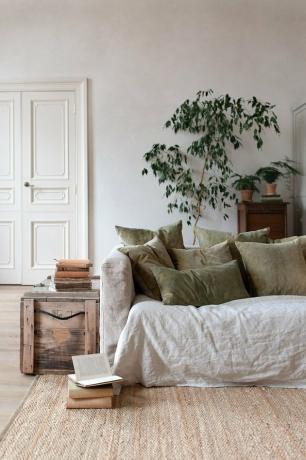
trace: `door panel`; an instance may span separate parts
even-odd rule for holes
[[[1,92],[0,95],[0,283],[21,283],[21,244],[20,238],[21,230],[21,221],[20,178],[21,174],[20,165],[20,138],[21,134],[20,125],[20,93],[10,92]]]
[[[48,92],[26,92],[22,94],[23,146],[24,165],[23,170],[23,181],[25,185],[23,189],[23,216],[24,236],[23,283],[32,282],[38,282],[54,271],[55,259],[77,256],[76,239],[76,168],[75,93],[71,91],[50,91]]]

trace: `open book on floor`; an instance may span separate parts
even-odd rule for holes
[[[83,387],[87,387],[104,385],[112,383],[119,383],[124,380],[120,377],[112,374],[110,366],[107,358],[105,354],[101,353],[102,354],[93,354],[77,356],[72,357],[75,373],[68,375],[68,378],[77,384]]]

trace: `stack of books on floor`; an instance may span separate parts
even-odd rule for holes
[[[281,195],[277,194],[273,195],[262,195],[261,197],[261,201],[264,202],[283,202]]]
[[[114,395],[113,387],[111,384],[107,385],[98,386],[90,387],[85,388],[78,385],[68,378],[68,394],[67,409],[98,409],[102,408],[109,409],[113,407]]]
[[[84,291],[92,289],[92,283],[90,275],[90,268],[92,265],[89,260],[85,259],[62,259],[57,261],[55,274],[54,279],[54,287],[56,291]]]

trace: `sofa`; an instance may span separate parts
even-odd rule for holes
[[[123,377],[126,384],[140,383],[145,386],[189,386],[210,387],[256,385],[302,388],[306,386],[306,296],[286,295],[276,295],[235,300],[221,305],[211,305],[202,307],[166,305],[143,295],[135,295],[130,259],[115,247],[103,262],[101,272],[101,309],[100,342],[101,351],[106,354],[113,367],[113,372]]]

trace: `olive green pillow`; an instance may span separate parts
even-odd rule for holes
[[[292,241],[298,241],[299,244],[302,249],[305,261],[306,261],[306,235],[301,235],[303,236],[293,236],[280,239],[272,240],[269,242],[274,244],[277,243],[286,243]]]
[[[156,231],[145,229],[129,228],[127,227],[115,226],[116,231],[119,237],[121,242],[125,245],[142,245],[148,242],[157,235],[163,243],[167,249],[170,248],[184,248],[183,238],[182,233],[182,221],[179,221],[173,224],[161,227]]]
[[[188,269],[201,268],[207,265],[212,265],[225,263],[232,260],[232,257],[229,245],[227,241],[223,242],[215,245],[205,250],[197,248],[183,249],[169,249],[168,251],[171,257],[172,261],[174,265],[177,270],[184,270]]]
[[[289,242],[270,244],[235,242],[240,253],[248,275],[251,282],[254,294],[259,296],[272,295],[306,295],[306,264],[303,256],[303,252],[298,240]]]
[[[157,266],[175,268],[168,253],[162,242],[160,241],[158,237],[154,237],[151,241],[143,245],[127,246],[118,249],[119,251],[125,254],[130,258],[131,262],[134,280],[140,292],[157,300],[162,299],[158,285],[152,272],[152,266]]]
[[[121,242],[126,245],[142,245],[153,239],[156,233],[152,231],[147,229],[130,228],[126,227],[119,226],[115,226],[116,231],[119,237]]]
[[[161,292],[163,303],[167,305],[188,305],[199,306],[224,303],[232,300],[249,297],[243,283],[237,261],[230,261],[228,263],[200,268],[181,271],[163,267],[152,266],[152,270],[159,286]]]
[[[270,230],[269,228],[260,229],[255,231],[244,232],[237,234],[215,230],[212,230],[196,227],[195,232],[201,248],[205,248],[210,247],[225,240],[232,241],[256,242],[261,243],[268,243],[269,241],[268,237]]]
[[[182,232],[182,222],[181,220],[173,224],[161,227],[157,230],[157,235],[163,243],[167,249],[175,248],[180,249],[184,249],[183,237]]]

